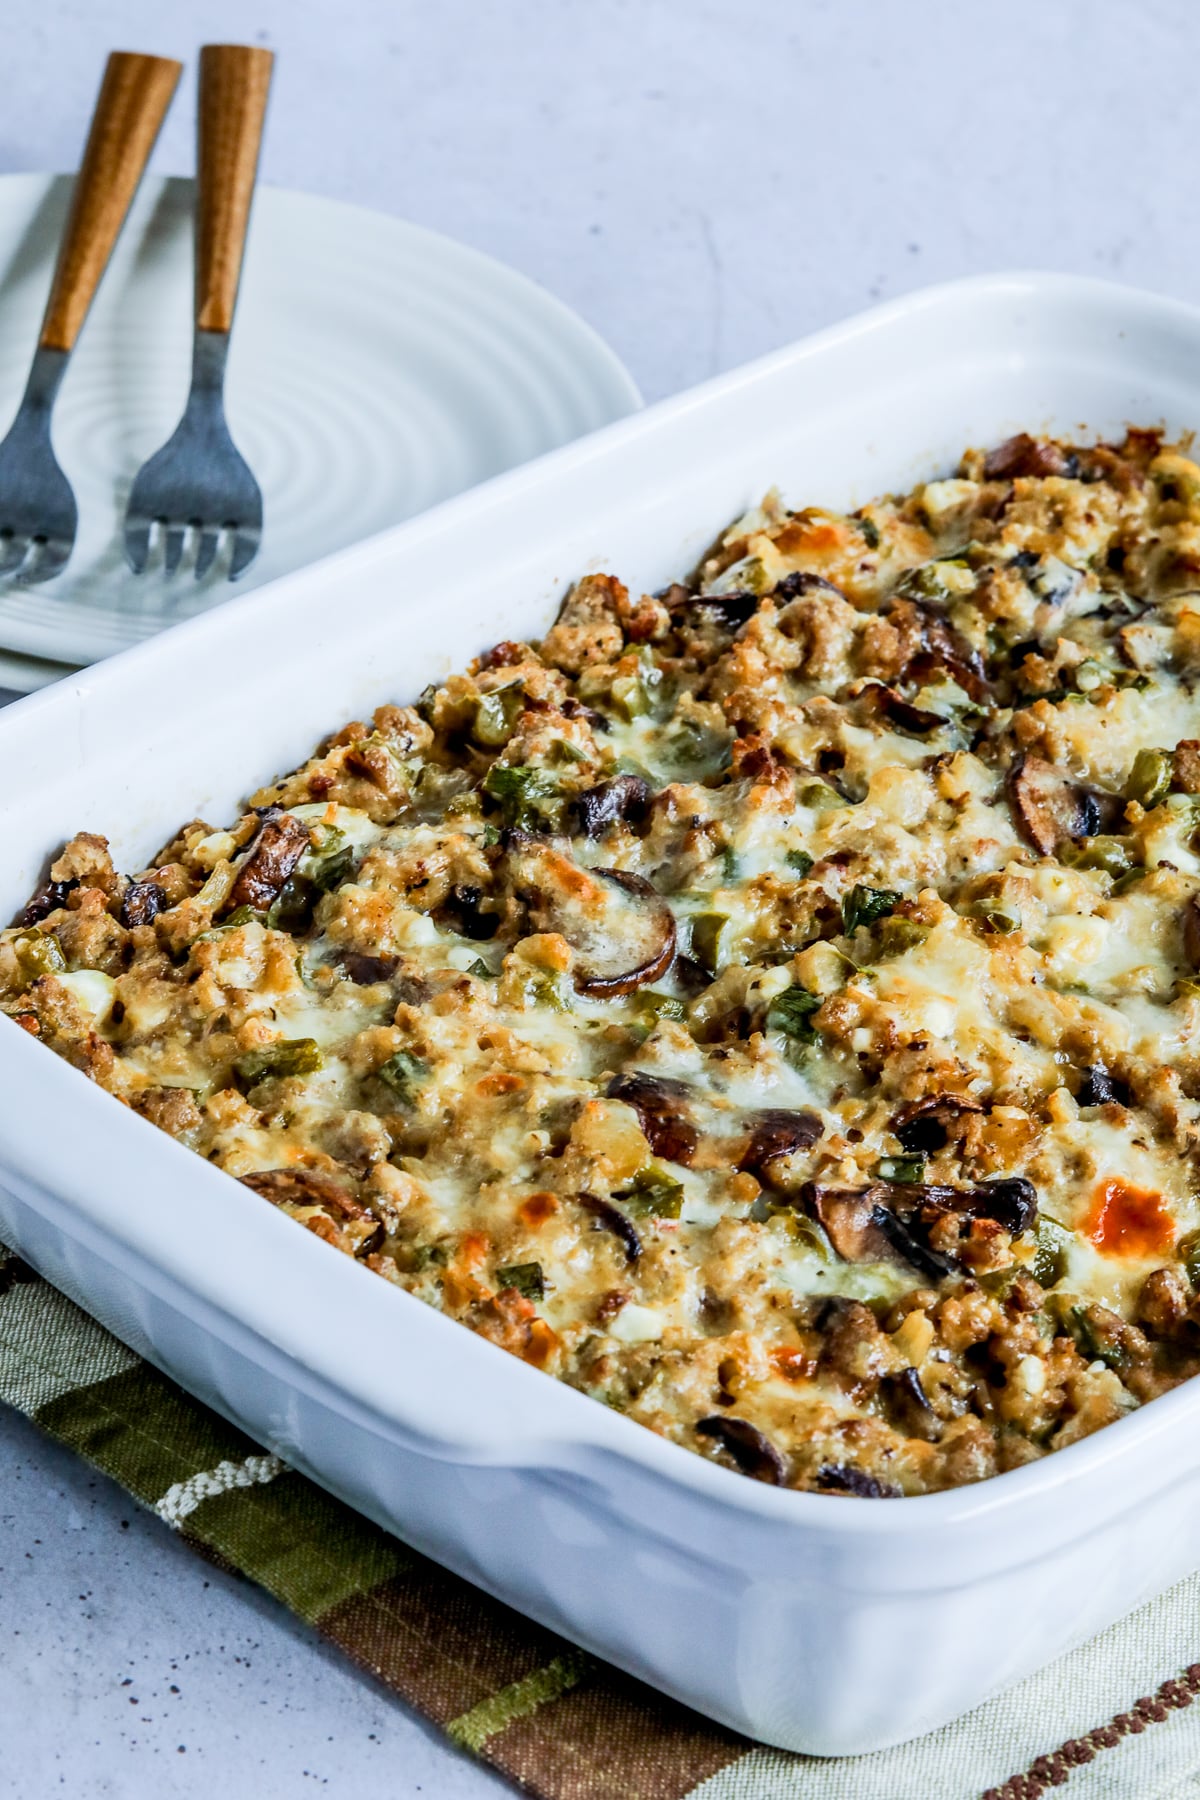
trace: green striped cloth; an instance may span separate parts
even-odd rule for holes
[[[1192,1578],[1095,1641],[960,1721],[915,1743],[861,1758],[822,1761],[758,1748],[595,1660],[418,1555],[286,1466],[143,1362],[0,1244],[0,1398],[86,1458],[209,1559],[251,1578],[485,1762],[544,1800],[954,1800],[1030,1800],[1066,1784],[1070,1800],[1200,1799],[1200,1623],[1200,1577]]]

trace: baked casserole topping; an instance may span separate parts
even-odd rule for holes
[[[935,481],[846,516],[767,501],[730,528],[690,583],[639,598],[606,573],[582,578],[541,644],[498,643],[463,674],[339,731],[225,829],[195,820],[133,877],[116,872],[103,837],[76,836],[0,944],[0,1002],[13,1020],[127,1104],[348,1256],[516,1355],[692,1450],[772,1484],[862,1496],[913,1494],[986,1478],[1072,1443],[1200,1370],[1200,466],[1152,432],[1131,431],[1121,445],[1078,446],[1020,436]]]

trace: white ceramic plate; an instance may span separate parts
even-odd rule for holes
[[[261,554],[235,588],[226,581],[222,561],[198,584],[186,565],[169,581],[158,567],[137,579],[125,567],[119,529],[133,475],[175,426],[190,376],[192,269],[190,181],[146,181],[100,288],[60,394],[54,425],[55,448],[79,498],[80,530],[72,560],[60,578],[39,587],[0,584],[0,648],[9,653],[0,685],[40,685],[46,674],[21,656],[78,664],[102,658],[227,597],[318,559],[638,408],[641,397],[617,358],[575,314],[533,283],[481,254],[399,220],[313,197],[265,188],[257,194],[229,363],[227,405],[231,429],[263,488],[265,519]],[[25,175],[0,178],[0,433],[5,430],[23,389],[71,184],[67,177]]]
[[[6,652],[0,649],[0,704],[5,704],[12,697],[32,692],[74,671],[77,665],[52,662],[19,654]]]

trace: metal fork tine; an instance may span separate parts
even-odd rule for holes
[[[124,540],[127,560],[134,574],[141,574],[145,570],[150,552],[151,521],[127,521]]]
[[[216,528],[207,528],[202,531],[198,545],[194,569],[195,579],[200,580],[207,573],[216,556],[220,540],[220,531]]]
[[[232,556],[228,576],[229,580],[234,581],[241,575],[254,559],[258,551],[261,537],[261,532],[252,528],[239,528],[235,533]]]
[[[29,540],[22,535],[15,534],[0,539],[0,577],[14,573],[25,559],[29,546]]]
[[[51,579],[62,571],[70,555],[72,545],[61,539],[53,539],[35,545],[33,555],[23,567],[18,578],[22,586],[36,585]]]
[[[165,551],[164,564],[165,572],[168,576],[174,574],[181,561],[185,545],[187,526],[167,525],[164,534]]]

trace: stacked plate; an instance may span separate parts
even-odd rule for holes
[[[124,563],[119,529],[134,472],[174,427],[190,376],[192,293],[192,184],[181,180],[147,181],[140,192],[71,362],[55,413],[55,448],[79,499],[80,529],[71,563],[55,581],[28,588],[0,582],[0,687],[24,693],[201,610],[398,522],[451,495],[624,415],[641,405],[637,389],[619,361],[580,319],[536,285],[483,255],[424,230],[361,209],[265,187],[258,190],[228,368],[229,426],[263,487],[265,520],[262,550],[235,589],[219,564],[198,583],[186,564],[169,580],[159,568],[135,578]],[[18,403],[36,336],[71,187],[69,178],[29,175],[0,178],[0,434]]]

